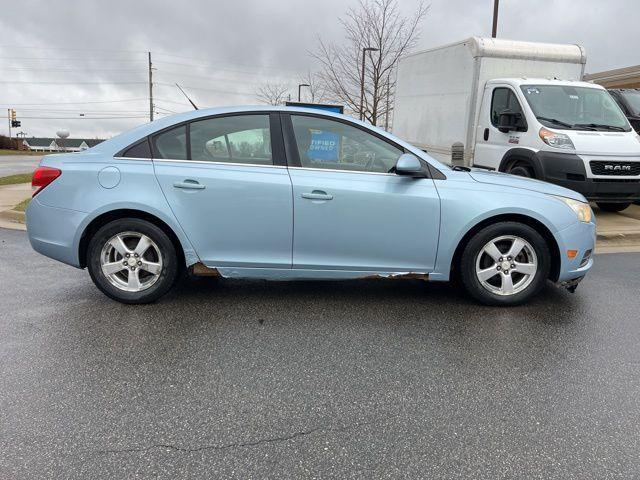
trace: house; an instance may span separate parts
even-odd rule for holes
[[[103,141],[102,139],[77,139],[69,138],[65,139],[57,138],[40,138],[33,137],[29,138],[22,138],[23,148],[33,151],[54,152],[69,152],[82,151],[92,147]]]

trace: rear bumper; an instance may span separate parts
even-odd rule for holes
[[[46,256],[70,265],[80,268],[78,241],[77,235],[83,222],[87,216],[85,212],[46,206],[39,203],[37,197],[30,202],[26,212],[26,223],[29,241],[34,250]]]
[[[583,159],[577,155],[553,152],[540,151],[535,154],[541,169],[541,179],[581,193],[589,200],[607,202],[633,202],[640,199],[640,177],[636,180],[620,179],[594,179],[588,177]]]
[[[557,283],[561,285],[570,285],[576,280],[586,275],[593,265],[593,252],[595,247],[596,237],[596,227],[595,223],[577,222],[564,229],[559,231],[555,234],[560,252],[561,263],[559,275]],[[567,255],[567,250],[577,250],[577,255],[571,260]]]

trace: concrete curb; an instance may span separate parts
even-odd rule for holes
[[[622,245],[627,244],[640,244],[640,232],[624,232],[608,231],[610,232],[597,233],[597,243]]]
[[[26,227],[25,223],[26,217],[24,212],[20,212],[13,210],[6,210],[0,212],[0,227],[9,229],[26,231]]]

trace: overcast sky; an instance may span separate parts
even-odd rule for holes
[[[288,82],[295,97],[299,76],[315,67],[307,52],[315,48],[318,36],[327,41],[340,41],[342,33],[338,20],[350,5],[357,5],[357,0],[184,0],[180,2],[157,0],[23,0],[4,5],[0,19],[0,109],[14,107],[22,121],[22,130],[30,136],[54,136],[57,129],[67,128],[73,137],[107,137],[148,120],[147,50],[153,53],[156,109],[164,114],[191,109],[172,83],[179,82],[200,106],[256,104],[255,91],[261,83],[271,81]],[[509,39],[582,44],[587,50],[587,73],[638,64],[637,0],[502,0],[498,36]],[[425,49],[477,35],[490,36],[493,0],[431,0],[430,10],[423,23],[418,49]],[[416,7],[416,0],[400,0],[401,9],[409,15]],[[86,119],[113,115],[137,118]],[[7,133],[7,121],[1,123],[0,132]]]

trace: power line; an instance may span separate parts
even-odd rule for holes
[[[114,84],[118,85],[129,84],[127,85],[136,84],[146,84],[148,83],[143,81],[127,82],[119,82],[121,81],[113,82],[69,82],[47,81],[33,81],[11,80],[0,80],[0,83],[21,84],[36,84],[67,85],[114,85]]]
[[[95,104],[118,103],[126,102],[147,100],[147,98],[140,97],[142,98],[121,99],[117,100],[97,101],[75,102],[58,102],[36,103],[0,103],[1,106],[37,106],[60,105],[72,105]]]
[[[94,117],[90,116],[64,117],[55,117],[25,116],[21,116],[20,119],[28,119],[51,120],[96,120],[119,119],[131,119],[138,118],[147,119],[149,115],[138,115],[136,116],[116,116]]]
[[[183,88],[188,89],[208,91],[219,93],[231,94],[236,95],[254,95],[256,92],[233,91],[227,90],[213,89],[204,87],[202,87],[183,85]],[[166,83],[158,82],[154,85],[174,87],[176,86],[173,84]]]

